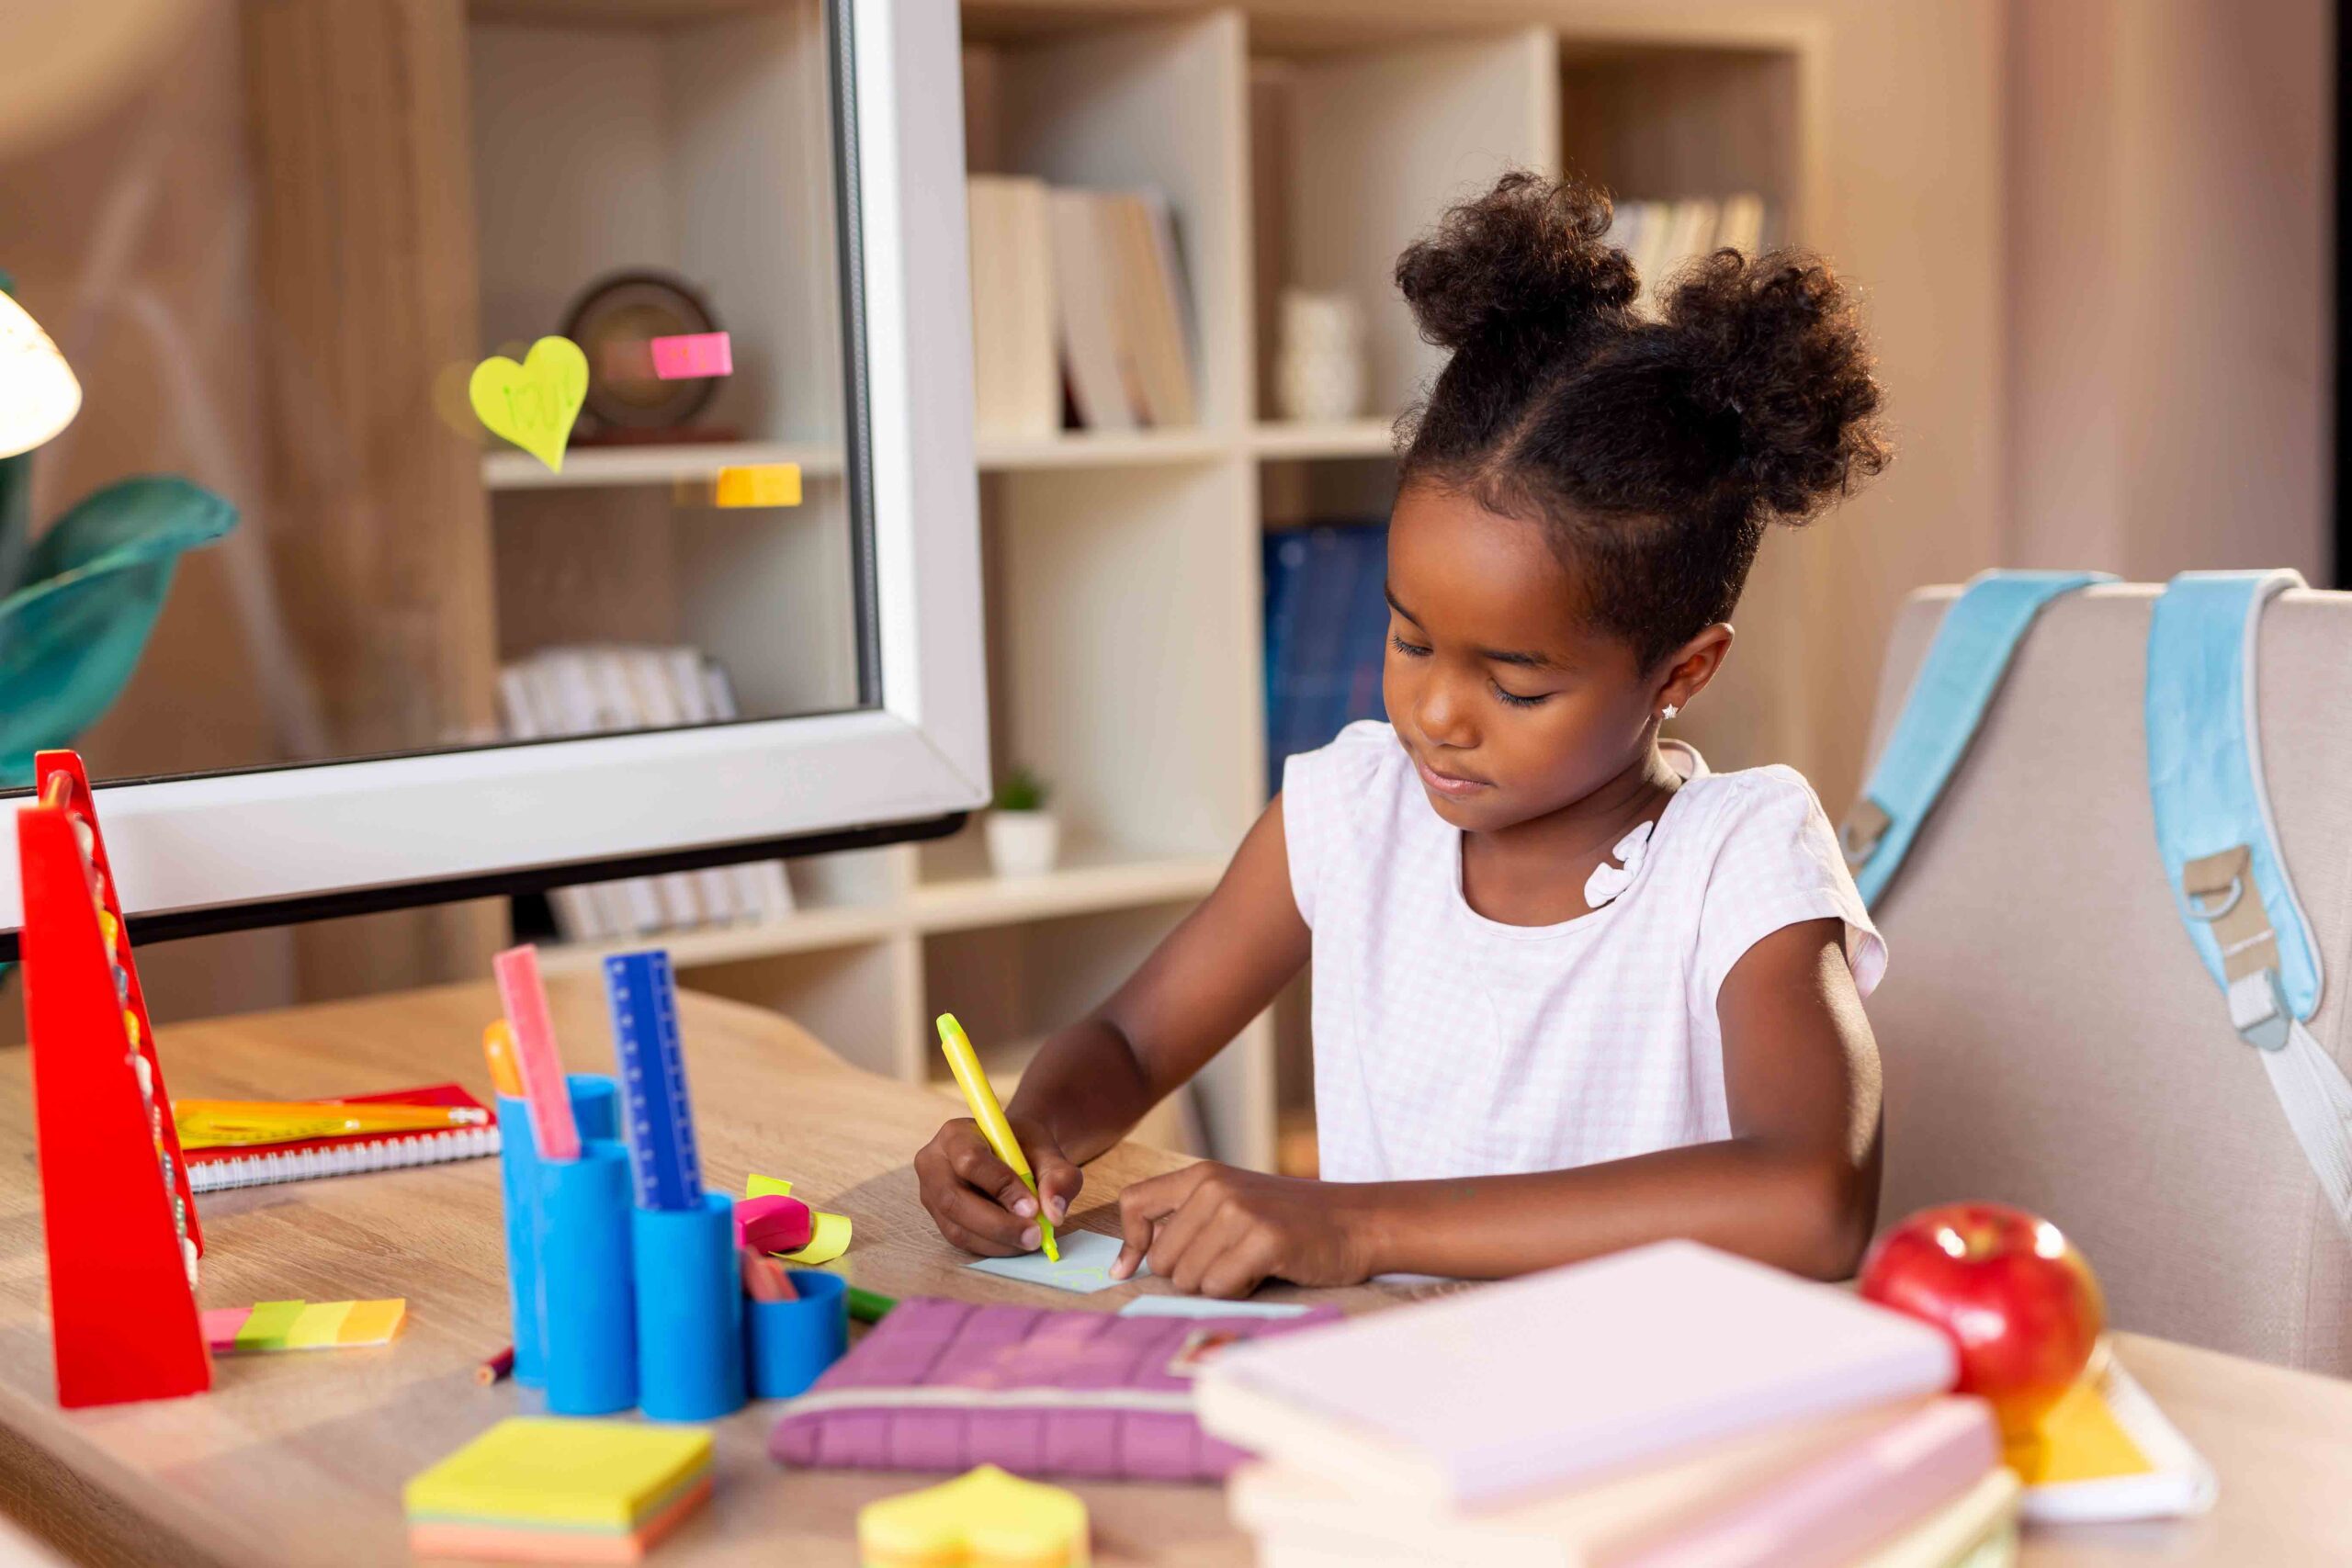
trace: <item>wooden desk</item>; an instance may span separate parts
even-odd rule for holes
[[[25,1060],[19,1054],[0,1080],[0,1133],[19,1151],[0,1203],[0,1506],[79,1561],[187,1564],[407,1562],[399,1492],[404,1480],[523,1403],[514,1385],[476,1386],[472,1368],[508,1338],[494,1160],[227,1193],[206,1198],[206,1303],[406,1295],[408,1330],[389,1350],[221,1359],[210,1394],[65,1414],[53,1402]],[[752,1169],[794,1179],[812,1200],[855,1219],[852,1278],[881,1292],[1035,1302],[1046,1293],[964,1270],[918,1207],[909,1158],[944,1114],[936,1097],[849,1068],[788,1021],[741,1006],[690,995],[682,1009],[708,1181],[734,1189]],[[2200,1522],[2037,1537],[2026,1557],[2037,1568],[2149,1562],[2281,1564],[2343,1561],[2352,1531],[2352,1386],[2128,1337],[2120,1348],[2134,1372],[2223,1472],[2222,1508]],[[496,1005],[490,987],[476,986],[175,1028],[163,1040],[172,1088],[182,1094],[281,1096],[353,1092],[454,1077],[483,1089],[478,1035]],[[856,1506],[919,1483],[907,1476],[783,1472],[763,1455],[770,1410],[757,1405],[720,1424],[714,1503],[656,1555],[662,1563],[850,1563]],[[1238,1567],[1250,1561],[1215,1490],[1165,1486],[1086,1485],[1102,1562]],[[1111,1229],[1102,1202],[1123,1182],[1171,1167],[1173,1156],[1129,1146],[1096,1163],[1076,1222]],[[607,1036],[601,998],[591,985],[559,984],[554,1005],[577,1066],[595,1061]],[[1403,1292],[1370,1286],[1330,1295],[1351,1309],[1386,1304]],[[1150,1281],[1064,1303],[1114,1307]]]

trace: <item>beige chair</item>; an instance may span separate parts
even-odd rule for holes
[[[2173,908],[2154,837],[2141,714],[2145,639],[2157,584],[2096,587],[2050,604],[2025,640],[1973,743],[1875,913],[1890,943],[1890,972],[1869,1009],[1885,1065],[1887,1161],[1883,1224],[1929,1203],[1971,1197],[2009,1201],[2052,1219],[2078,1242],[2104,1280],[2113,1324],[2333,1374],[2352,1375],[2352,1257],[2257,1061],[2230,1028],[2222,994],[2198,960]],[[2277,829],[2325,969],[2325,991],[2311,1032],[2336,1062],[2347,1061],[2346,997],[2352,990],[2352,593],[2293,591],[2271,603],[2262,627],[2257,682],[2264,757]],[[1900,614],[1880,684],[1871,750],[1883,746],[1914,671],[1956,589],[1917,592]]]

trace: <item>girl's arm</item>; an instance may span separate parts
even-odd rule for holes
[[[1252,827],[1212,894],[1186,916],[1125,984],[1088,1018],[1048,1037],[1027,1069],[1006,1114],[1037,1180],[1046,1219],[1059,1222],[1082,1183],[1078,1166],[1112,1147],[1159,1101],[1185,1083],[1263,1009],[1307,961],[1311,938],[1292,895],[1280,795]],[[922,1199],[946,1238],[972,1251],[1001,1255],[1033,1249],[1037,1203],[988,1148],[967,1118],[944,1127],[915,1160]]]
[[[1787,927],[1756,943],[1731,970],[1718,996],[1731,1139],[1558,1172],[1447,1180],[1354,1184],[1304,1183],[1205,1164],[1132,1186],[1121,1198],[1127,1244],[1113,1274],[1122,1278],[1141,1258],[1180,1288],[1224,1297],[1245,1294],[1270,1275],[1313,1285],[1350,1283],[1386,1271],[1485,1279],[1517,1274],[1669,1236],[1690,1237],[1818,1278],[1851,1273],[1874,1224],[1879,1175],[1880,1082],[1875,1047],[1842,951],[1842,921],[1824,919]]]

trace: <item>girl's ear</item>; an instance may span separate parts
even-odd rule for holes
[[[1734,629],[1727,622],[1709,625],[1663,661],[1663,678],[1653,702],[1653,710],[1662,713],[1668,708],[1683,709],[1706,687],[1724,661],[1734,637]]]

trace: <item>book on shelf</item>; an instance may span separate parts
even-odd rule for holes
[[[1049,436],[1069,420],[1082,430],[1113,431],[1189,426],[1198,422],[1193,326],[1175,215],[1160,192],[1056,188],[1024,176],[980,175],[967,180],[973,299],[976,425],[982,434],[1012,437]]]
[[[1328,744],[1349,722],[1385,716],[1382,691],[1388,619],[1385,591],[1385,526],[1376,522],[1274,531],[1266,536],[1263,547],[1265,668],[1270,795],[1281,788],[1283,764],[1289,756]]]
[[[1295,1568],[1345,1562],[1371,1568],[1993,1568],[2013,1552],[2019,1488],[2002,1465],[1999,1434],[1987,1404],[1947,1393],[1958,1369],[1950,1343],[1935,1329],[1843,1292],[1689,1242],[1667,1242],[1219,1356],[1202,1374],[1196,1402],[1204,1430],[1260,1455],[1228,1483],[1232,1517],[1257,1539],[1260,1562]]]
[[[1032,177],[975,175],[967,182],[974,335],[976,429],[983,437],[1046,438],[1057,432],[1062,423],[1063,394],[1057,347],[1052,235],[1046,184]]]
[[[720,667],[695,649],[599,644],[545,648],[503,667],[497,682],[503,723],[512,739],[539,739],[725,721],[737,716],[731,690]],[[743,919],[775,919],[792,912],[793,897],[781,862],[769,861],[554,888],[548,897],[560,936],[571,942],[605,941]]]
[[[1756,192],[1740,192],[1718,198],[1689,197],[1668,200],[1629,200],[1617,202],[1608,239],[1632,259],[1643,287],[1643,301],[1655,311],[1667,286],[1688,263],[1721,248],[1731,248],[1751,256],[1777,244],[1773,207]]]

